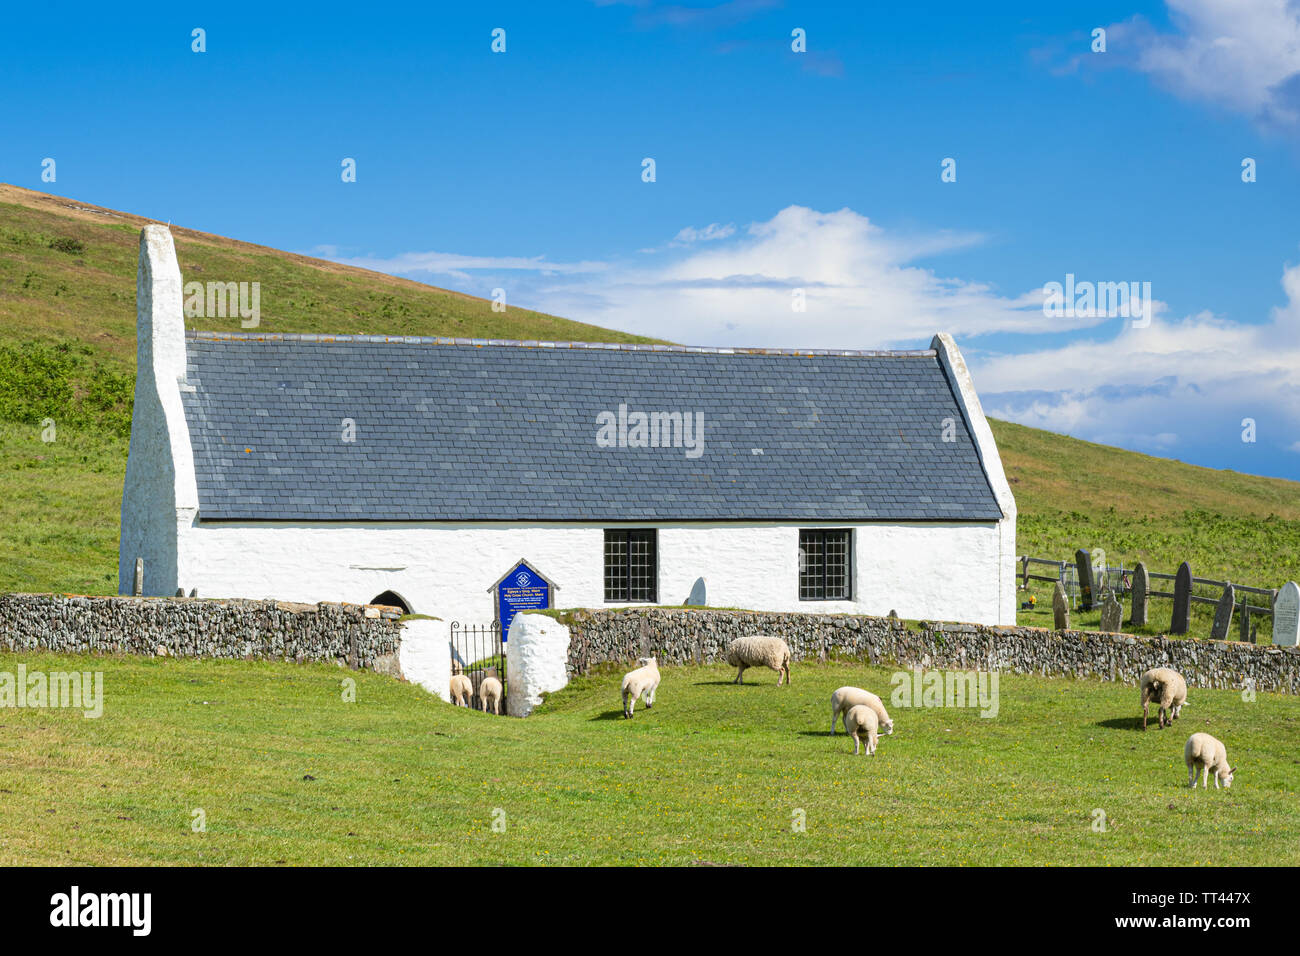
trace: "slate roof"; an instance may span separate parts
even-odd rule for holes
[[[601,521],[728,520],[995,520],[1002,517],[953,392],[934,351],[880,352],[702,349],[361,336],[264,335],[191,332],[187,333],[188,385],[182,396],[193,448],[202,519],[454,521],[592,520]],[[689,459],[684,448],[598,447],[597,416],[622,404],[632,411],[703,412],[704,454]],[[956,442],[940,440],[945,418],[955,421]],[[355,442],[343,442],[343,419],[355,420]]]

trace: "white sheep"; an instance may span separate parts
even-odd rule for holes
[[[462,674],[456,674],[451,677],[450,684],[450,694],[452,702],[457,706],[469,707],[469,701],[473,694],[473,686],[469,678]]]
[[[1159,726],[1163,728],[1179,716],[1182,707],[1186,706],[1187,688],[1184,678],[1176,671],[1169,668],[1161,667],[1148,670],[1141,676],[1141,704],[1143,711],[1143,730],[1147,727],[1150,702],[1157,702]]]
[[[1224,744],[1210,734],[1199,732],[1191,735],[1186,743],[1184,752],[1185,762],[1189,771],[1189,786],[1195,789],[1197,769],[1201,771],[1201,778],[1202,787],[1208,789],[1208,774],[1214,770],[1216,789],[1220,788],[1221,779],[1225,788],[1230,788],[1235,774],[1235,768],[1229,765]]]
[[[880,697],[873,693],[853,686],[844,686],[834,691],[831,701],[832,710],[831,727],[831,734],[835,736],[837,720],[842,713],[845,715],[845,727],[847,733],[847,711],[852,707],[858,705],[868,706],[876,713],[880,727],[886,735],[892,735],[894,729],[893,722],[884,706]]]
[[[878,736],[878,718],[875,711],[864,703],[850,707],[845,716],[845,730],[854,740],[855,747],[853,755],[858,755],[860,744],[865,737],[865,754],[874,756],[876,751]]]
[[[656,658],[652,656],[637,659],[641,666],[625,675],[622,680],[621,689],[624,718],[633,718],[635,703],[638,698],[644,698],[646,708],[650,709],[654,703],[656,693],[661,677],[657,664]]]
[[[737,677],[733,683],[743,684],[743,671],[749,667],[765,666],[779,673],[778,686],[784,682],[790,684],[790,670],[791,652],[785,641],[776,637],[756,635],[737,638],[729,644],[726,655],[726,664],[738,667]]]
[[[490,704],[493,714],[500,715],[500,705],[503,694],[503,686],[500,680],[493,676],[487,676],[482,681],[479,687],[479,693],[481,708],[484,712],[488,712]]]

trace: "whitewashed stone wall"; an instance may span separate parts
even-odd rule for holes
[[[507,711],[510,716],[525,717],[542,703],[543,695],[562,689],[568,683],[569,631],[564,625],[547,615],[520,613],[514,618],[508,634],[507,649]]]
[[[467,624],[490,622],[494,616],[493,597],[485,590],[522,557],[559,586],[552,598],[555,607],[603,607],[603,524],[505,524],[221,522],[181,528],[180,547],[187,576],[177,585],[211,597],[273,598],[309,602],[335,599],[363,604],[389,588],[403,597],[413,611]],[[856,525],[811,522],[785,525],[753,523],[670,523],[658,525],[659,604],[684,604],[697,578],[706,578],[708,605],[792,612],[883,614],[895,609],[902,617],[971,620],[983,623],[1007,623],[1001,592],[1002,570],[1005,544],[999,523],[888,523]],[[805,602],[798,598],[798,531],[810,527],[854,527],[853,601]]]
[[[144,558],[144,595],[174,596],[178,580],[191,577],[181,569],[178,538],[197,516],[198,498],[191,447],[181,396],[186,370],[182,284],[171,235],[164,225],[148,225],[141,232],[137,284],[137,360],[132,429],[122,502],[119,559],[119,592],[131,595],[136,558]]]
[[[450,703],[451,654],[447,623],[434,619],[412,619],[402,622],[400,653],[400,666],[403,677]]]

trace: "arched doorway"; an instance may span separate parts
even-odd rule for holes
[[[395,592],[391,590],[386,590],[372,599],[369,603],[376,605],[384,605],[399,608],[403,614],[408,614],[412,613],[408,602]]]

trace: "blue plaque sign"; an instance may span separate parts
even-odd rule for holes
[[[500,623],[503,642],[507,639],[510,625],[515,615],[520,611],[550,608],[552,585],[548,580],[522,560],[490,589],[496,591],[497,619]]]

